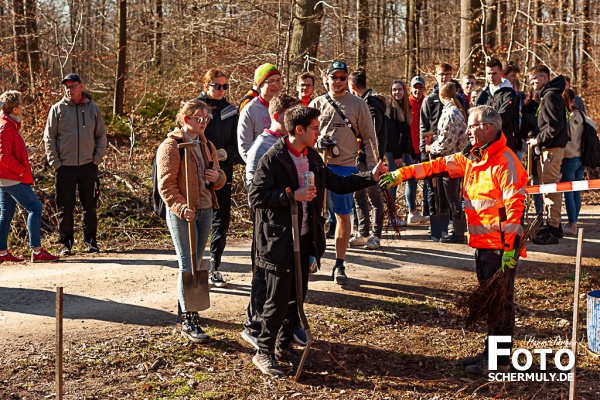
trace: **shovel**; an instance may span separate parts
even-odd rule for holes
[[[310,348],[314,341],[303,307],[304,297],[302,281],[302,273],[300,255],[300,232],[298,220],[298,208],[296,200],[294,198],[292,191],[290,187],[286,188],[286,193],[290,202],[292,221],[292,234],[294,251],[295,273],[296,296],[297,308],[301,325],[306,334],[307,340],[294,380],[298,382]]]
[[[200,271],[197,269],[196,240],[194,221],[188,221],[191,267],[191,272],[186,271],[182,272],[183,289],[185,306],[185,311],[192,312],[202,311],[210,308],[210,304],[208,280],[208,260],[202,260]],[[184,148],[185,163],[186,201],[189,207],[191,203],[190,198],[190,185],[188,173],[189,155],[189,150],[197,145],[195,142],[186,142],[178,144],[178,148]]]
[[[437,178],[432,176],[431,180],[433,188],[436,211],[434,215],[430,215],[430,219],[431,235],[432,240],[439,242],[441,238],[448,235],[448,224],[449,222],[447,213],[442,214],[440,209],[439,192],[437,184]],[[429,156],[429,160],[432,161],[431,154]]]

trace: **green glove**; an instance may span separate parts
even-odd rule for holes
[[[402,176],[399,169],[394,171],[386,173],[381,176],[379,180],[379,185],[382,189],[386,190],[401,183],[403,181]]]
[[[515,249],[510,250],[506,251],[503,252],[501,268],[503,273],[506,272],[506,269],[513,269],[516,267],[517,261],[515,254]]]

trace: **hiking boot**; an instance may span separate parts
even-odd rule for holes
[[[241,334],[241,337],[247,342],[251,345],[257,350],[259,350],[258,341],[258,336],[253,335],[253,334],[250,330],[246,329],[244,329]]]
[[[61,257],[71,256],[72,254],[71,248],[68,246],[63,244],[59,251],[60,258]]]
[[[39,252],[35,253],[37,252],[32,251],[31,257],[31,261],[35,263],[42,262],[53,262],[59,260],[60,257],[58,256],[53,255],[49,253],[43,248],[41,248]]]
[[[99,249],[97,246],[87,242],[84,243],[87,254],[88,253],[99,253]]]
[[[550,233],[554,236],[559,239],[561,239],[564,237],[564,233],[562,225],[562,223],[559,223],[559,224],[558,228],[557,228],[550,226],[549,227]]]
[[[543,230],[537,235],[532,238],[532,242],[539,245],[555,244],[559,244],[559,239],[553,235],[549,229],[544,229],[546,230]]]
[[[460,362],[464,367],[477,364],[482,362],[487,358],[487,354],[486,354],[482,352],[474,356],[466,357],[460,359]]]
[[[276,360],[274,354],[270,352],[262,350],[258,350],[254,356],[252,360],[255,366],[257,366],[263,373],[272,377],[276,377],[286,375]]]
[[[219,271],[215,271],[209,274],[209,283],[213,285],[214,287],[221,288],[227,287],[227,283],[223,278],[220,272]]]
[[[282,349],[278,346],[276,346],[275,353],[275,359],[283,364],[287,364],[293,367],[298,367],[300,364],[302,356],[302,352],[297,351],[290,346],[286,349]],[[307,357],[304,364],[303,368],[309,368],[313,365]]]
[[[191,341],[197,343],[206,343],[210,341],[210,337],[206,334],[204,332],[200,326],[199,321],[199,316],[197,312],[186,312],[183,319],[182,326],[181,335],[185,337]]]
[[[0,263],[7,262],[23,262],[24,260],[25,259],[14,256],[8,251],[4,255],[0,255]]]
[[[368,239],[368,236],[363,236],[360,234],[355,234],[355,235],[351,237],[349,241],[349,245],[352,247],[363,246],[367,243]]]
[[[429,217],[427,216],[422,216],[420,213],[416,212],[414,213],[409,213],[407,219],[407,224],[411,225],[428,223],[429,221]]]
[[[469,365],[465,368],[466,372],[473,375],[482,376],[487,375],[489,372],[506,373],[510,372],[510,365],[497,365],[498,369],[496,371],[492,371],[487,368],[487,362],[480,362],[476,364]]]
[[[295,330],[294,329],[293,336],[294,342],[302,346],[305,346],[307,342],[307,337],[305,332],[301,325],[298,325]]]
[[[345,267],[343,266],[339,266],[335,265],[332,272],[332,277],[336,284],[342,285],[345,284],[348,280],[348,278],[345,273]]]
[[[371,235],[373,236],[370,236],[367,242],[363,247],[365,249],[373,250],[378,248],[382,246],[380,244],[380,240],[377,236]]]

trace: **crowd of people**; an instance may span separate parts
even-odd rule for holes
[[[322,75],[323,93],[317,96],[317,76],[307,71],[297,77],[296,95],[282,94],[282,74],[274,64],[266,63],[255,69],[253,85],[237,108],[227,100],[229,74],[213,67],[203,76],[203,90],[195,99],[183,102],[177,114],[176,126],[159,146],[156,158],[158,190],[167,208],[166,221],[178,259],[177,299],[183,335],[198,344],[211,340],[203,330],[198,310],[186,306],[182,276],[200,263],[210,234],[209,282],[216,287],[228,286],[221,269],[230,219],[234,164],[245,164],[245,183],[253,225],[251,253],[253,280],[242,337],[257,350],[253,362],[264,374],[283,375],[280,362],[298,366],[301,357],[292,343],[304,345],[307,339],[298,319],[290,206],[286,190],[290,188],[299,207],[300,240],[303,297],[308,289],[308,276],[313,264],[320,268],[327,238],[333,239],[336,259],[330,269],[332,281],[343,286],[349,279],[344,268],[348,246],[360,246],[370,250],[380,248],[385,221],[382,190],[390,190],[394,203],[398,196],[396,186],[405,181],[406,215],[389,215],[395,224],[444,224],[443,234],[430,239],[446,243],[467,243],[474,248],[477,280],[486,281],[500,268],[510,273],[505,319],[489,326],[489,335],[514,333],[514,281],[516,262],[525,252],[515,254],[523,229],[524,189],[531,174],[535,183],[582,180],[581,137],[583,122],[594,123],[586,115],[582,100],[569,87],[569,80],[561,75],[552,79],[549,68],[539,64],[529,71],[530,91],[522,93],[517,64],[493,58],[486,62],[484,88],[479,88],[475,75],[466,75],[456,82],[453,67],[445,62],[435,66],[435,84],[428,95],[426,79],[413,76],[408,87],[402,79],[393,80],[386,95],[370,89],[365,69],[349,72],[344,61],[332,61]],[[8,251],[7,239],[17,202],[26,210],[32,262],[54,261],[72,254],[74,241],[73,215],[78,192],[83,212],[83,244],[86,252],[98,252],[96,204],[99,192],[98,168],[106,153],[107,137],[100,109],[86,92],[79,76],[71,72],[61,81],[66,95],[51,107],[43,137],[48,162],[55,172],[55,192],[58,215],[59,255],[51,255],[41,246],[40,229],[42,206],[31,187],[33,180],[24,139],[20,134],[23,102],[21,93],[9,90],[0,96],[0,262],[24,262]],[[561,225],[562,194],[534,195],[535,212],[546,212],[547,223],[532,241],[540,245],[557,244],[564,234],[575,235],[582,201],[578,192],[564,194],[568,224]],[[462,360],[470,373],[484,373],[487,345],[479,355]],[[533,150],[533,169],[525,171],[522,162],[529,145]],[[509,359],[500,359],[500,369],[508,369]],[[327,232],[321,220],[325,213],[329,222]],[[189,142],[189,156],[179,147]],[[422,205],[417,205],[417,191],[421,190]],[[315,180],[305,178],[311,172]]]

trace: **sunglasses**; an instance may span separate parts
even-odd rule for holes
[[[337,81],[338,80],[342,82],[346,81],[347,80],[347,76],[334,76],[330,75],[330,79],[333,81]]]
[[[229,86],[229,84],[227,83],[220,85],[222,84],[216,83],[209,83],[209,86],[214,87],[216,91],[217,90],[228,90]]]
[[[206,123],[210,122],[211,118],[208,116],[204,116],[206,117],[190,117],[191,120],[193,120],[195,119],[198,123],[202,123],[206,122]]]

